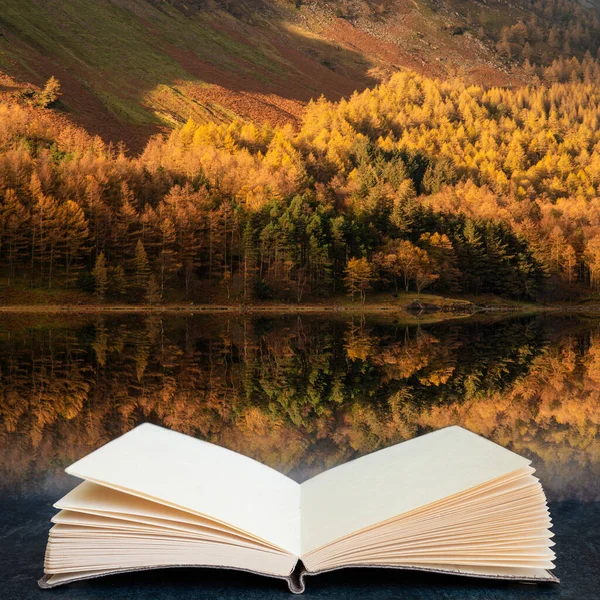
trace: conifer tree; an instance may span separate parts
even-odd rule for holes
[[[131,273],[130,286],[133,293],[137,298],[143,298],[147,290],[148,282],[150,276],[150,270],[148,258],[144,246],[140,238],[138,240],[135,250],[135,254],[131,264]]]
[[[126,294],[127,288],[127,284],[125,272],[122,266],[118,265],[116,266],[110,266],[108,270],[108,293],[114,298],[120,299]]]
[[[161,235],[157,265],[158,275],[158,283],[160,291],[160,298],[164,297],[165,284],[173,277],[181,266],[177,259],[176,244],[176,231],[172,221],[167,218],[162,221],[160,228]]]
[[[27,234],[27,228],[30,224],[29,213],[19,200],[14,190],[9,189],[5,191],[3,203],[0,203],[0,257],[3,257],[7,265],[7,284],[9,287],[13,284],[16,277],[16,268],[21,259],[28,245]]]
[[[567,284],[571,285],[576,277],[577,254],[573,246],[569,244],[565,248],[562,254],[561,261],[561,265],[563,277]]]
[[[488,272],[488,263],[482,238],[473,220],[468,219],[463,227],[462,231],[459,238],[459,267],[463,274],[465,282],[465,288],[473,293],[478,294],[482,291],[483,276],[484,272]]]
[[[92,274],[94,278],[95,286],[95,292],[96,298],[100,301],[104,301],[108,285],[108,270],[104,253],[102,252],[97,256],[95,265]]]
[[[46,83],[42,91],[38,94],[37,103],[42,108],[50,107],[56,103],[61,95],[60,84],[57,78],[52,75]]]
[[[156,278],[153,274],[149,276],[147,288],[144,297],[147,303],[151,305],[157,304],[161,301],[162,297],[161,288]]]
[[[590,285],[595,291],[600,291],[600,235],[597,235],[589,240],[586,246],[584,254],[584,260],[589,271]]]
[[[32,237],[31,249],[32,255],[32,263],[37,262],[39,266],[40,284],[47,284],[48,288],[52,287],[57,245],[60,235],[57,218],[58,212],[58,206],[55,199],[40,193],[33,208],[31,233]]]
[[[67,288],[72,285],[77,273],[83,266],[83,260],[89,234],[88,223],[82,208],[72,201],[68,200],[58,208],[57,215],[58,226],[60,234],[59,247],[59,251],[62,256],[65,271],[64,278],[64,284]]]

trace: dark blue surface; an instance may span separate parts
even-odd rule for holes
[[[36,581],[41,574],[44,552],[50,520],[55,513],[50,500],[6,501],[0,507],[0,598],[8,600],[126,600],[149,599],[155,600],[214,599],[289,599],[296,598],[287,589],[285,582],[232,571],[200,569],[173,569],[115,576],[72,584],[50,590],[39,590]],[[562,582],[558,585],[539,585],[509,584],[455,577],[370,569],[338,571],[308,579],[304,598],[344,599],[349,598],[451,600],[514,600],[528,599],[595,600],[600,598],[600,503],[585,504],[569,502],[551,505],[556,537],[557,568],[555,572]]]

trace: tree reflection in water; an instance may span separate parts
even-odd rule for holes
[[[126,316],[71,319],[69,323],[48,325],[42,320],[4,319],[0,328],[0,489],[26,494],[53,481],[69,463],[145,420],[214,442],[253,457],[301,480],[349,459],[450,424],[460,424],[532,459],[550,499],[600,500],[600,323],[578,319],[531,317],[488,322],[452,321],[435,325],[409,327],[376,319],[262,318]]]

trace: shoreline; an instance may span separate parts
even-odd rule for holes
[[[10,305],[0,306],[0,313],[62,314],[67,313],[179,313],[189,314],[200,313],[206,314],[215,313],[244,314],[277,313],[284,314],[310,313],[363,314],[373,313],[396,314],[400,313],[406,316],[433,315],[443,315],[447,317],[466,317],[477,314],[490,313],[571,312],[600,312],[600,305],[595,307],[573,307],[562,305],[527,305],[521,306],[512,304],[484,306],[473,304],[462,306],[456,304],[434,307],[426,303],[421,311],[405,305],[375,304],[356,305],[336,304],[316,304],[296,305],[284,304],[262,305],[176,304],[152,305],[135,305],[67,304],[63,305],[57,304],[37,305]]]

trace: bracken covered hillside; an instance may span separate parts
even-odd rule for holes
[[[406,68],[430,76],[449,77],[460,76],[467,82],[518,86],[536,77],[536,65],[547,65],[559,56],[582,58],[587,49],[595,56],[600,41],[596,8],[569,0],[520,0],[516,2],[460,0],[327,0],[323,1],[283,0],[64,0],[55,3],[42,0],[3,0],[0,12],[0,71],[13,78],[0,82],[0,95],[20,94],[29,87],[42,86],[51,75],[59,78],[63,91],[62,108],[87,129],[111,141],[125,140],[133,149],[141,149],[150,135],[193,119],[197,122],[227,122],[237,117],[276,124],[297,123],[307,102],[323,94],[332,101],[387,79],[396,70]]]

